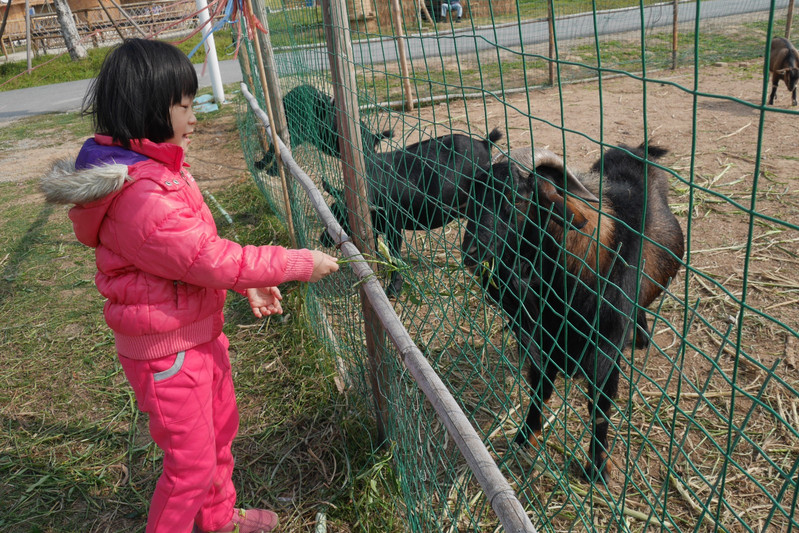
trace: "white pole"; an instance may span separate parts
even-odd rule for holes
[[[207,0],[195,0],[200,24],[202,27],[202,32],[205,39],[204,43],[211,82],[213,92],[216,103],[221,105],[225,102],[225,98],[218,61],[213,34],[211,30],[212,22],[206,24],[210,17],[207,7]]]

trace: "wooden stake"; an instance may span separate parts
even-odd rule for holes
[[[267,82],[259,33],[259,29],[253,28],[254,44],[259,74],[267,111],[270,127],[272,130],[273,136],[277,136],[271,102],[270,100]],[[293,219],[289,195],[289,190],[281,157],[280,152],[277,148],[277,141],[273,142],[275,148],[275,157],[282,186],[284,203],[286,214],[288,230],[293,248],[297,248],[297,241],[294,228]],[[247,4],[251,13],[253,12],[252,1],[247,0]]]
[[[371,251],[373,258],[375,241],[368,202],[368,189],[364,178],[366,171],[362,148],[356,78],[354,70],[354,56],[349,33],[346,0],[321,0],[328,53],[335,95],[339,140],[345,186],[345,201],[349,214],[349,220],[356,246],[363,252]],[[383,360],[385,349],[385,331],[362,286],[360,294],[368,356],[371,364],[370,376],[376,407],[377,438],[381,445],[386,443],[385,425],[388,413],[388,406],[385,394],[386,381]],[[374,271],[377,265],[371,264]]]
[[[402,17],[399,0],[391,0],[391,8],[394,20],[395,32],[395,38],[398,48],[398,56],[403,84],[403,88],[405,99],[405,111],[408,112],[414,109],[413,98],[409,76],[409,70],[406,50],[402,22]]]

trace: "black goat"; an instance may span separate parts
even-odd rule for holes
[[[500,129],[494,129],[489,135],[488,140],[460,134],[452,134],[418,142],[396,151],[366,154],[365,158],[368,199],[374,235],[384,234],[391,257],[397,257],[402,246],[402,230],[421,230],[438,228],[461,216],[469,197],[471,184],[474,177],[485,172],[491,165],[490,144],[499,140],[502,136]],[[325,188],[335,199],[330,209],[346,233],[351,234],[343,192],[324,183]],[[399,294],[404,280],[398,271],[393,271],[387,291],[389,295]],[[333,246],[334,240],[325,232],[319,237],[324,246]]]
[[[543,402],[549,401],[558,372],[568,376],[581,375],[590,385],[590,409],[593,433],[586,478],[607,480],[609,470],[607,433],[611,402],[616,397],[619,379],[618,358],[629,337],[635,319],[648,337],[648,330],[643,309],[636,314],[636,301],[641,308],[651,304],[678,270],[685,247],[682,229],[668,206],[668,184],[665,171],[644,164],[644,146],[612,148],[592,168],[593,172],[579,177],[565,170],[562,161],[550,152],[526,149],[533,173],[508,159],[495,163],[483,179],[475,179],[475,195],[469,206],[462,248],[464,263],[478,275],[485,291],[503,309],[519,345],[520,357],[530,354],[529,379],[532,398],[526,419],[515,440],[520,446],[541,435]],[[668,153],[663,149],[649,145],[647,157],[656,158]],[[603,173],[601,210],[588,204],[600,196],[600,167]],[[519,153],[510,152],[513,159],[520,161]]]
[[[283,98],[283,103],[291,146],[295,148],[305,143],[314,144],[322,153],[340,158],[339,131],[334,99],[310,85],[301,85],[289,91]],[[378,135],[374,134],[363,121],[360,122],[363,147],[372,150],[384,139],[393,137],[393,130],[386,130]],[[270,146],[269,150],[260,161],[255,162],[256,168],[270,175],[277,175],[277,168],[274,147]]]
[[[769,68],[772,75],[772,90],[768,101],[768,105],[772,105],[775,98],[779,80],[783,80],[788,90],[792,95],[792,105],[797,106],[797,97],[796,90],[799,79],[799,53],[789,40],[781,37],[777,37],[772,40],[771,45],[770,61]]]

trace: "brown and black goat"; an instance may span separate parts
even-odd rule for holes
[[[593,433],[585,475],[588,480],[608,479],[608,416],[620,382],[618,360],[637,322],[640,327],[639,336],[649,335],[643,308],[654,300],[678,271],[685,248],[681,227],[668,207],[668,184],[665,171],[645,163],[647,157],[654,159],[666,154],[666,150],[653,146],[610,148],[586,175],[576,176],[565,168],[561,159],[546,150],[521,149],[493,165],[490,173],[475,181],[474,193],[467,211],[467,225],[462,244],[463,262],[477,274],[486,293],[501,307],[518,342],[521,361],[529,358],[530,405],[525,422],[515,438],[521,446],[541,436],[543,403],[550,399],[557,374],[583,377],[590,386],[589,403]]]
[[[772,76],[772,88],[768,102],[768,105],[773,105],[779,81],[782,79],[787,89],[792,95],[792,105],[797,106],[797,96],[796,91],[799,80],[799,52],[787,38],[777,37],[771,41],[771,48],[769,68]]]

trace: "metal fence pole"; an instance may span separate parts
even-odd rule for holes
[[[548,13],[549,53],[550,62],[549,63],[549,84],[554,86],[555,80],[555,30],[554,13],[553,0],[550,0],[547,5]]]

